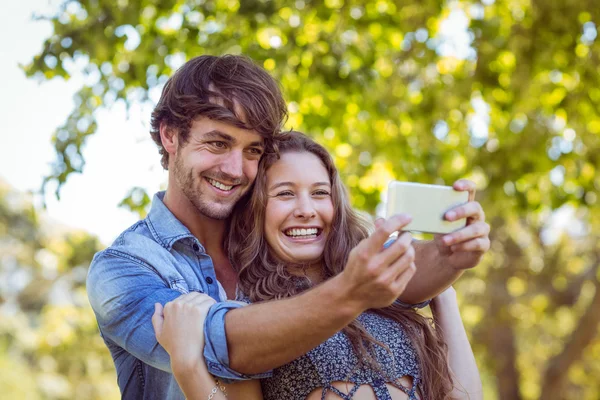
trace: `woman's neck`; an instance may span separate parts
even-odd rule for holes
[[[314,286],[320,283],[324,280],[324,267],[322,263],[318,262],[313,264],[296,264],[289,266],[289,271],[291,275],[301,277],[307,277]]]

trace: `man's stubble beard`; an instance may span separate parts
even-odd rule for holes
[[[200,188],[203,180],[202,176],[197,176],[194,180],[195,174],[192,168],[187,173],[182,161],[182,158],[177,155],[174,164],[174,172],[176,181],[179,186],[181,191],[188,200],[197,210],[201,214],[207,217],[218,220],[225,220],[230,216],[238,199],[229,203],[223,204],[216,201],[207,200],[205,195]]]

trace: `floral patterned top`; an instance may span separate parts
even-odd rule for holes
[[[359,364],[348,337],[344,333],[339,332],[311,351],[290,363],[274,370],[272,377],[261,380],[263,395],[265,400],[304,400],[315,389],[322,388],[322,400],[329,391],[337,394],[341,399],[350,400],[361,385],[371,385],[378,400],[392,400],[386,384],[387,383],[405,392],[410,400],[415,400],[418,387],[420,383],[420,373],[415,351],[406,333],[398,323],[372,312],[365,312],[358,317],[358,321],[374,338],[388,346],[389,350],[375,345],[375,353],[377,360],[382,367],[380,372],[364,364]],[[337,381],[345,381],[355,384],[347,395],[331,385]],[[404,387],[396,382],[403,376],[412,377],[413,384],[411,388]]]

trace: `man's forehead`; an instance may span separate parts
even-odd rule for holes
[[[246,112],[244,108],[235,96],[231,99],[233,106],[233,112],[239,120],[245,124],[248,124],[248,117]],[[216,93],[219,93],[219,96],[209,96],[209,102],[227,108],[227,106],[225,103],[225,97],[211,82],[209,85],[209,90]]]
[[[211,119],[201,116],[194,120],[195,130],[193,126],[192,130],[199,134],[198,138],[209,139],[216,139],[225,140],[246,145],[259,145],[264,146],[264,138],[257,132],[253,130],[244,129],[230,124],[226,122]]]

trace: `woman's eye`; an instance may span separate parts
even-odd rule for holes
[[[327,191],[323,190],[318,190],[320,191],[316,191],[312,194],[319,196],[328,196],[331,194]]]
[[[284,192],[280,192],[275,196],[280,197],[286,197],[293,196],[293,193],[290,191],[282,191]]]

